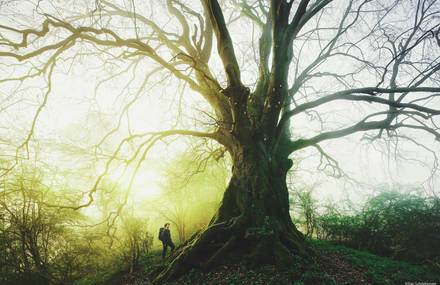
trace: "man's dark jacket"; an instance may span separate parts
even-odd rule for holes
[[[167,243],[172,243],[172,242],[170,234],[170,230],[165,228],[163,228],[162,237],[162,242]]]

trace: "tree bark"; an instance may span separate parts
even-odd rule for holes
[[[159,284],[165,281],[175,279],[191,268],[209,270],[217,266],[226,264],[245,263],[249,266],[255,266],[263,264],[270,264],[288,266],[295,254],[303,255],[305,251],[303,235],[296,228],[292,222],[289,212],[289,206],[288,191],[286,183],[286,174],[292,164],[291,160],[285,155],[278,155],[274,152],[269,151],[270,147],[266,145],[263,139],[257,140],[235,140],[233,145],[229,150],[232,156],[233,164],[232,177],[226,190],[220,207],[207,228],[197,233],[175,251],[171,258],[170,264],[154,281]]]

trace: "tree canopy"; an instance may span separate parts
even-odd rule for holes
[[[5,119],[0,127],[2,150],[2,176],[6,175],[24,159],[30,156],[45,134],[40,122],[62,79],[82,72],[79,66],[93,71],[95,76],[83,83],[95,86],[94,95],[79,100],[86,100],[91,111],[97,103],[110,100],[111,115],[115,116],[112,126],[105,131],[97,130],[98,139],[93,145],[84,146],[85,152],[105,159],[105,163],[93,186],[87,190],[87,196],[72,205],[57,205],[77,209],[91,205],[104,177],[122,165],[130,172],[130,188],[147,154],[157,142],[180,135],[215,141],[211,156],[222,157],[226,151],[230,154],[234,168],[220,209],[211,221],[210,226],[185,247],[182,255],[176,255],[170,269],[162,276],[173,276],[190,266],[209,267],[215,265],[238,244],[248,243],[264,253],[257,253],[251,250],[240,253],[254,260],[285,261],[288,254],[302,252],[299,242],[302,238],[290,221],[286,173],[292,166],[291,153],[312,146],[321,154],[323,162],[339,173],[337,161],[324,150],[323,142],[359,133],[370,141],[387,140],[397,145],[404,139],[436,156],[432,141],[439,140],[440,71],[440,3],[434,0],[403,1],[259,0],[218,0],[117,1],[98,0],[94,1],[0,1],[0,80],[2,101],[0,109]],[[167,129],[149,130],[147,121],[142,128],[132,122],[149,112],[141,102],[148,96],[157,96],[172,101],[174,123],[162,122]],[[199,103],[199,112],[190,111],[182,106],[191,101]],[[26,132],[10,132],[11,127],[23,128]],[[195,117],[194,121],[186,120],[186,116]],[[216,246],[208,246],[208,239]],[[204,261],[198,257],[204,252]],[[427,133],[433,140],[426,140]]]

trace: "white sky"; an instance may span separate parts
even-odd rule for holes
[[[61,142],[68,141],[82,145],[88,143],[82,140],[88,138],[91,142],[96,140],[106,131],[100,128],[100,123],[95,115],[88,115],[90,111],[101,111],[103,118],[114,126],[116,121],[115,113],[120,109],[124,96],[118,97],[123,85],[131,79],[128,75],[114,80],[100,89],[96,101],[91,104],[90,98],[94,98],[94,87],[97,81],[105,75],[106,67],[99,66],[98,61],[85,57],[82,64],[76,64],[69,75],[59,74],[54,77],[54,86],[47,105],[37,123],[36,140],[51,137]],[[422,167],[415,162],[398,163],[374,151],[372,147],[360,142],[361,135],[355,135],[348,138],[324,143],[323,147],[338,160],[342,168],[355,179],[364,183],[373,184],[397,182],[403,184],[421,184],[429,174],[429,169]],[[149,130],[164,130],[172,128],[175,123],[176,102],[173,98],[176,92],[174,87],[167,81],[162,85],[148,87],[142,96],[142,100],[130,109],[130,124],[134,132],[141,132]],[[153,163],[145,162],[144,168],[137,178],[133,190],[134,196],[140,199],[159,192],[160,173],[155,168],[157,159],[163,154],[168,158],[173,155],[172,152],[181,150],[182,146],[175,142],[172,147],[158,146],[151,151]],[[315,172],[319,157],[315,156],[311,159],[305,160],[302,165],[304,170],[301,175],[301,180],[320,182],[317,192],[320,198],[332,197],[336,199],[345,199],[347,194],[356,196],[356,191],[345,191],[345,182],[336,180]],[[28,128],[36,105],[31,108],[18,107],[9,111],[3,118],[6,123],[0,126],[9,129],[1,132],[2,137],[14,133],[23,135]],[[183,106],[189,106],[188,115],[195,113],[195,107],[205,108],[191,92]],[[310,134],[311,126],[309,120],[295,120],[295,128]],[[243,41],[252,36],[246,29],[235,29],[232,36]],[[256,78],[251,63],[243,71],[244,81],[251,82]],[[331,113],[327,115],[328,122],[339,123],[341,118]],[[360,112],[351,104],[334,106],[340,109],[353,108],[352,113]],[[53,153],[49,156],[52,163],[58,163],[63,159]],[[419,158],[425,154],[409,146],[409,149],[415,151],[411,155]],[[242,46],[236,53],[240,55],[247,53],[249,46]],[[314,151],[306,150],[299,153],[300,156],[307,156]],[[109,141],[115,143],[120,137],[116,136]],[[127,93],[132,94],[139,82]],[[69,65],[60,63],[61,67],[67,69]],[[2,90],[0,96],[7,96],[7,92]],[[431,137],[427,135],[426,140],[430,145]],[[109,179],[117,179],[117,173]],[[328,83],[320,82],[322,88]],[[189,125],[192,121],[185,121],[184,124]],[[36,101],[42,99],[37,94]],[[350,183],[347,188],[355,187]],[[61,133],[63,137],[55,137]],[[148,69],[147,63],[143,70]],[[88,100],[78,100],[84,97]],[[344,117],[345,121],[351,117]],[[343,68],[341,63],[338,68]],[[124,118],[123,123],[128,123]]]

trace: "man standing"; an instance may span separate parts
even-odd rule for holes
[[[163,245],[162,260],[164,260],[166,256],[167,248],[169,245],[171,249],[171,253],[174,250],[175,246],[172,241],[171,238],[170,231],[169,229],[170,223],[165,223],[164,227],[160,229],[159,239],[161,240]]]

